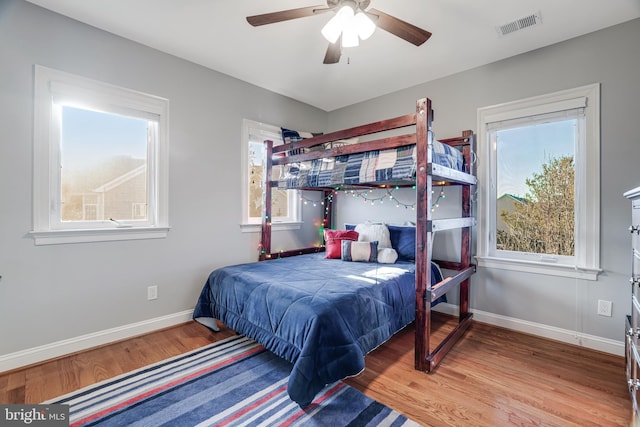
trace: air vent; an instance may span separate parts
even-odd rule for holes
[[[496,27],[497,32],[500,36],[504,36],[526,28],[541,24],[542,22],[541,14],[537,13],[516,20]]]

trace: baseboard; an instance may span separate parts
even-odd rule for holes
[[[555,327],[496,314],[472,309],[472,312],[476,321],[502,327],[509,329],[558,341],[591,349],[619,356],[624,356],[624,341],[618,341]],[[434,310],[453,315],[458,315],[458,306],[441,302]]]
[[[129,338],[186,322],[192,319],[193,309],[181,312],[82,336],[0,356],[0,372],[12,370],[94,347]],[[624,357],[624,342],[604,338],[514,318],[477,310],[471,310],[476,321],[567,343]],[[458,307],[447,303],[441,303],[433,310],[453,315],[458,315]]]
[[[192,319],[193,310],[187,310],[182,312],[172,314],[89,334],[40,346],[0,356],[0,372],[7,371],[30,365],[76,352],[122,340],[186,322]]]

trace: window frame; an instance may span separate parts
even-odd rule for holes
[[[33,229],[30,234],[36,245],[109,241],[138,239],[165,238],[169,230],[168,201],[169,130],[168,126],[169,103],[167,99],[42,66],[34,65],[34,140]],[[149,185],[149,200],[148,221],[100,221],[93,223],[62,224],[60,217],[60,141],[59,116],[54,105],[60,103],[76,106],[84,109],[139,118],[146,118],[153,122],[155,138],[151,138],[147,154],[147,178]]]
[[[265,139],[273,138],[275,146],[283,144],[281,133],[280,127],[244,118],[242,122],[241,166],[241,175],[242,217],[240,225],[242,232],[261,232],[262,218],[252,220],[249,214],[249,148],[250,128],[254,129],[265,134]],[[286,230],[293,230],[300,229],[302,224],[301,214],[301,204],[298,190],[287,190],[289,193],[288,198],[289,206],[291,211],[286,220],[273,218],[271,223],[273,231]]]
[[[478,109],[478,179],[478,216],[486,218],[478,223],[477,261],[480,267],[494,268],[590,280],[596,280],[600,270],[600,85],[597,83],[580,87]],[[584,140],[575,149],[574,163],[575,167],[575,255],[570,263],[566,263],[566,258],[542,254],[512,254],[508,257],[497,254],[495,237],[496,205],[497,201],[495,148],[490,143],[490,124],[505,120],[522,119],[584,106]]]

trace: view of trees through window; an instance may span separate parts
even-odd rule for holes
[[[496,131],[498,197],[496,213],[496,249],[501,250],[543,254],[573,256],[575,252],[575,179],[574,146],[576,127],[576,120],[562,120],[553,122]]]

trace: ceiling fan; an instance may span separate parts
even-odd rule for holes
[[[417,46],[421,45],[432,36],[430,32],[373,8],[367,10],[372,0],[327,0],[327,6],[312,6],[246,17],[247,21],[253,26],[259,26],[301,18],[332,11],[336,13],[322,29],[322,33],[329,42],[323,64],[333,64],[339,62],[343,47],[350,47],[357,46],[359,39],[365,40],[378,28],[382,29]]]

